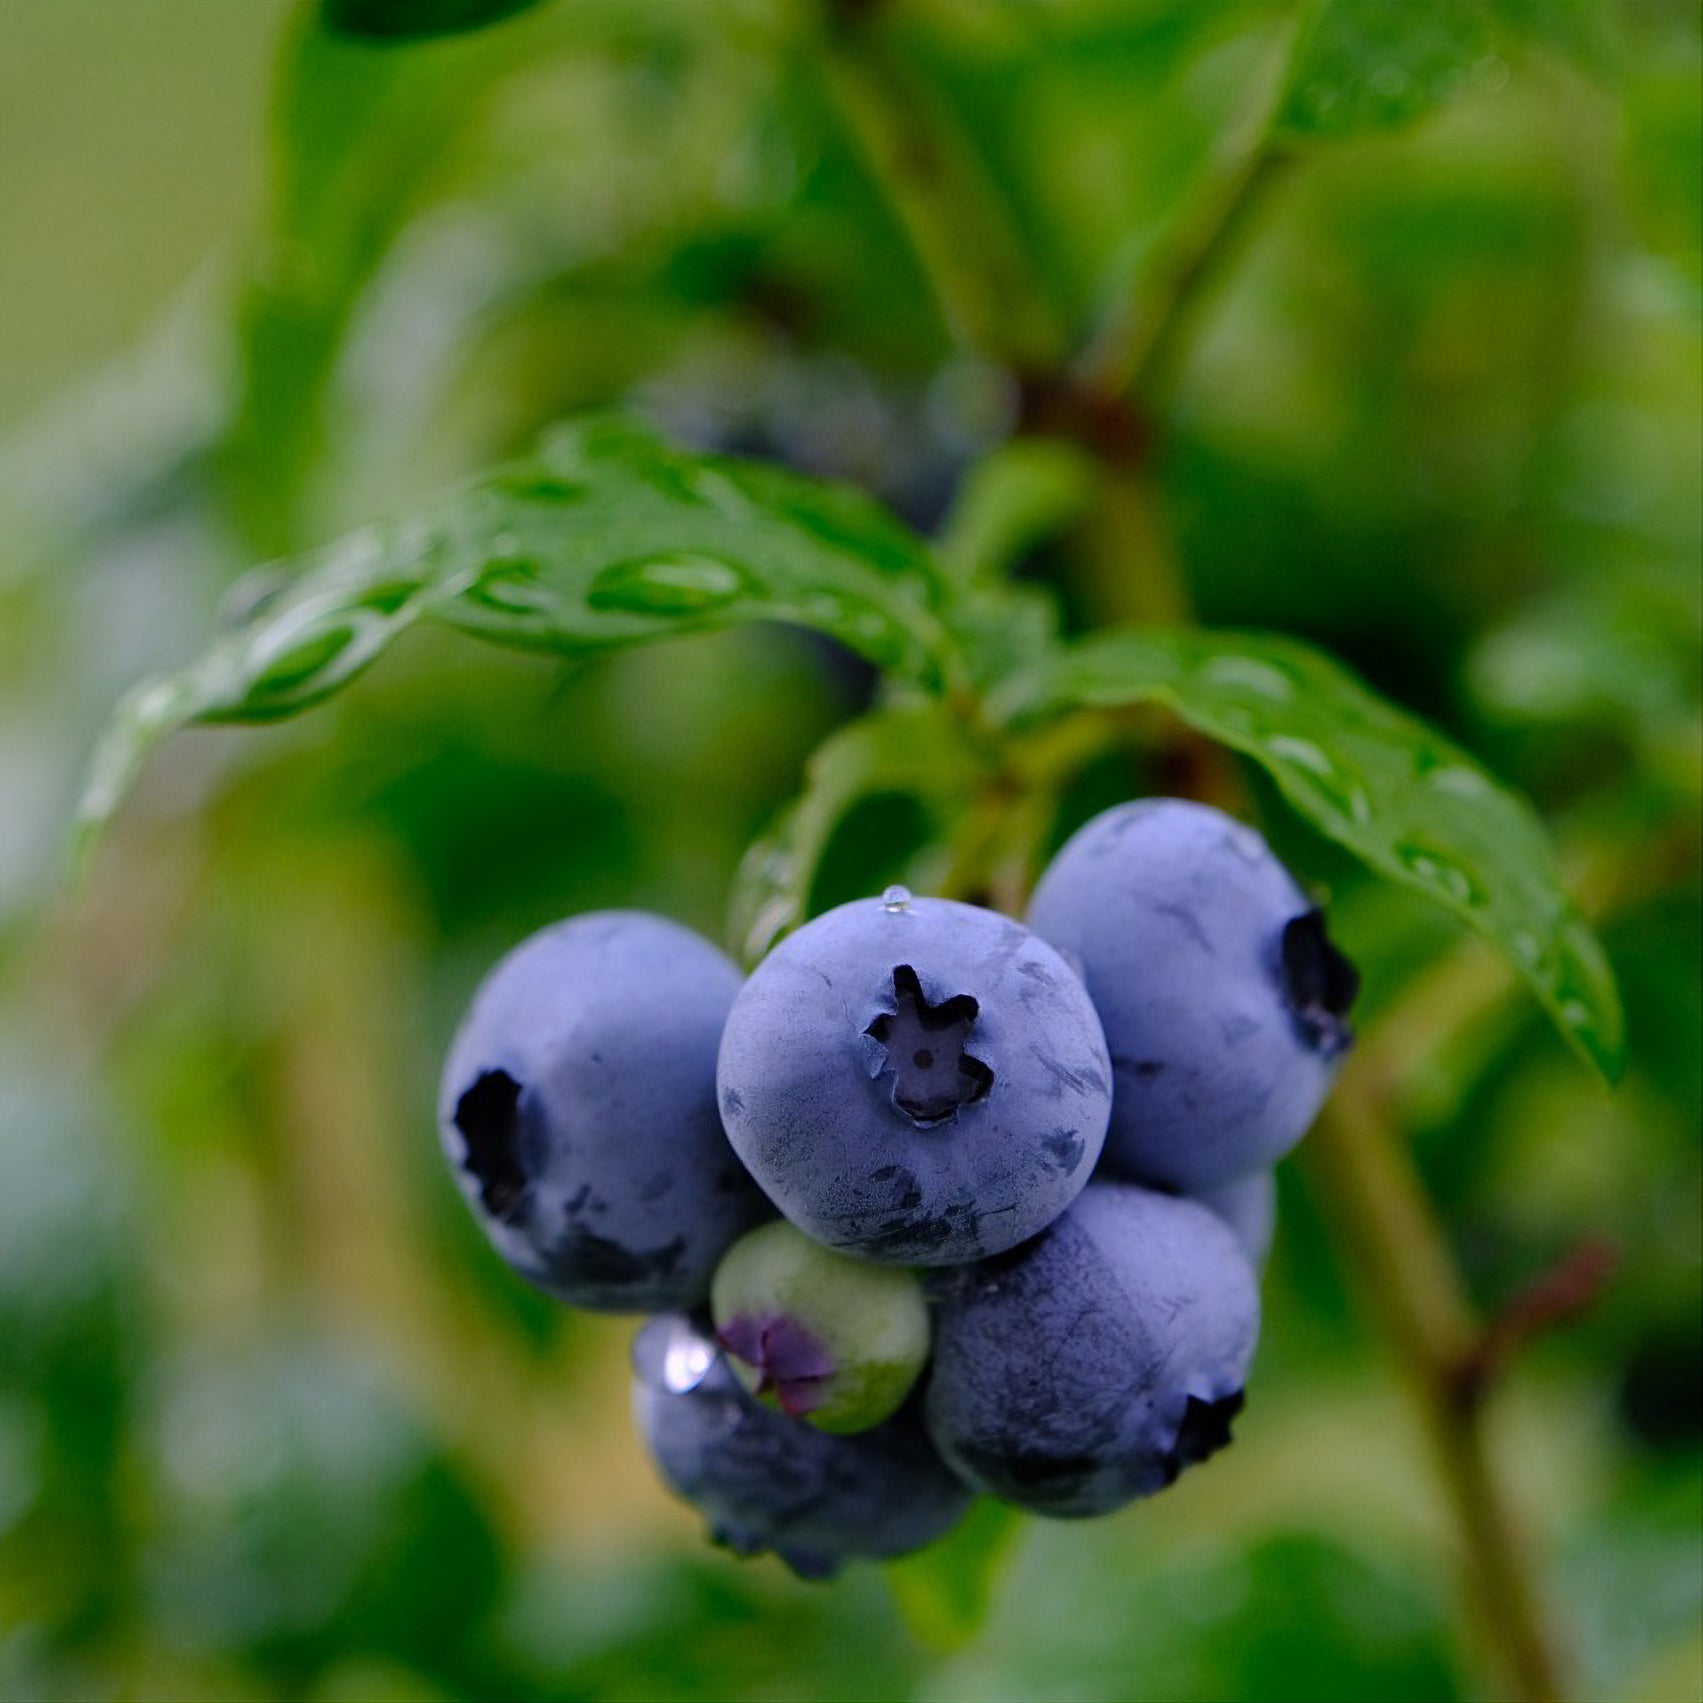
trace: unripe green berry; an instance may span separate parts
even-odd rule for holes
[[[914,1274],[903,1268],[859,1261],[820,1245],[783,1219],[749,1232],[729,1249],[714,1274],[711,1296],[717,1338],[739,1380],[759,1399],[828,1433],[853,1433],[876,1426],[898,1410],[928,1360],[930,1323],[922,1288]]]

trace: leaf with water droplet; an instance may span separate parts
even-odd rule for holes
[[[1485,55],[1490,39],[1487,16],[1480,0],[1323,0],[1313,13],[1297,46],[1275,127],[1279,136],[1335,139],[1408,123],[1444,104],[1466,83],[1470,70]]]
[[[587,587],[586,600],[590,608],[647,614],[678,615],[698,614],[735,601],[748,594],[760,597],[762,589],[751,582],[734,563],[702,555],[682,554],[617,562],[601,570]]]
[[[1379,872],[1427,894],[1494,941],[1527,982],[1570,1042],[1612,1081],[1623,1067],[1623,1016],[1606,954],[1563,890],[1548,836],[1531,806],[1434,730],[1383,700],[1329,656],[1293,640],[1248,633],[1165,632],[1145,629],[1092,637],[1009,682],[995,699],[994,714],[1010,723],[1051,715],[1073,707],[1162,702],[1193,727],[1259,762],[1302,816]],[[1296,688],[1281,699],[1270,692],[1267,670],[1276,670]]]
[[[400,43],[467,33],[486,28],[539,4],[539,0],[320,0],[320,16],[325,29],[368,42]]]
[[[228,613],[226,626],[198,660],[125,703],[97,760],[80,820],[90,833],[112,813],[152,743],[189,722],[256,722],[294,713],[345,685],[416,620],[428,620],[504,644],[574,654],[753,620],[788,621],[832,635],[911,687],[936,690],[966,674],[960,641],[947,624],[952,589],[925,544],[863,494],[757,463],[676,452],[630,421],[600,416],[551,433],[534,458],[430,502],[388,524],[369,526],[269,578],[266,597]]]

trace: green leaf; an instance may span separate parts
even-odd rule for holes
[[[184,671],[143,684],[125,699],[97,752],[78,820],[86,838],[112,814],[150,749],[171,731],[193,722],[256,723],[294,714],[347,685],[417,620],[434,621],[505,644],[570,655],[768,618],[828,633],[899,678],[931,690],[959,677],[963,664],[938,612],[946,586],[927,548],[862,493],[755,463],[675,452],[627,421],[599,417],[555,431],[535,456],[388,524],[371,526],[315,554]]]
[[[1513,46],[1544,49],[1564,57],[1584,71],[1598,77],[1618,69],[1622,51],[1616,28],[1616,16],[1605,0],[1483,0],[1492,19]]]
[[[937,548],[945,563],[967,582],[994,579],[1037,545],[1059,535],[1085,511],[1093,491],[1093,467],[1085,451],[1062,440],[1026,437],[1009,441],[976,461],[956,497]]]
[[[504,35],[428,54],[381,54],[319,28],[316,8],[303,6],[284,45],[272,114],[272,188],[266,222],[253,249],[238,314],[239,400],[221,459],[238,519],[251,543],[265,551],[295,546],[301,496],[321,444],[327,390],[357,301],[503,72],[515,64],[519,50]]]
[[[1478,0],[1324,0],[1315,7],[1296,52],[1275,124],[1278,135],[1334,139],[1397,126],[1416,120],[1454,97],[1489,48],[1485,14]]]
[[[320,0],[320,16],[326,30],[358,38],[384,42],[406,41],[457,34],[481,29],[534,7],[540,0]]]
[[[937,556],[962,592],[953,619],[975,682],[985,687],[1037,661],[1057,642],[1060,621],[1056,595],[1041,585],[1013,582],[1007,574],[1027,552],[1063,533],[1084,513],[1092,491],[1092,468],[1080,448],[1055,440],[1020,437],[978,459],[966,477],[935,548]]]
[[[1564,892],[1545,830],[1532,808],[1434,730],[1382,700],[1332,658],[1296,641],[1262,634],[1128,631],[1095,637],[1008,684],[995,709],[1007,721],[1045,716],[1069,707],[1162,702],[1188,724],[1258,761],[1305,818],[1381,873],[1427,894],[1484,934],[1505,953],[1574,1046],[1612,1082],[1623,1065],[1622,1017],[1614,980],[1603,950]]]
[[[951,1651],[964,1646],[985,1624],[1001,1568],[1011,1552],[1022,1525],[1021,1516],[1013,1508],[989,1498],[979,1499],[964,1520],[942,1541],[912,1556],[888,1564],[884,1573],[905,1621],[920,1640],[938,1650]]]
[[[807,918],[814,879],[834,830],[856,803],[879,794],[902,793],[918,799],[944,824],[968,802],[977,767],[959,723],[937,702],[921,702],[880,709],[838,730],[820,745],[807,765],[804,790],[766,835],[753,844],[740,865],[730,906],[730,938],[737,956],[754,965],[789,931]]]

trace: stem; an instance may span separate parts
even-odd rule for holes
[[[1483,1337],[1415,1167],[1353,1071],[1346,1072],[1305,1149],[1355,1257],[1354,1268],[1408,1374],[1454,1510],[1469,1578],[1466,1595],[1487,1649],[1494,1651],[1516,1695],[1530,1703],[1558,1703],[1564,1695],[1558,1663],[1529,1557],[1507,1491],[1489,1460],[1483,1422],[1483,1381],[1474,1376]]]
[[[979,355],[1018,371],[1051,368],[1062,358],[1063,334],[1051,305],[1039,287],[1005,203],[939,95],[893,52],[880,27],[879,5],[829,0],[822,59],[831,96],[882,192],[903,227],[943,317],[957,340]]]
[[[983,783],[959,833],[949,865],[937,887],[940,896],[984,902],[1014,918],[1024,911],[1039,863],[1040,850],[1056,816],[1060,790],[1083,765],[1118,740],[1116,721],[1102,712],[1087,711],[1055,721],[1002,753]]]
[[[1145,275],[1145,283],[1130,314],[1085,356],[1083,381],[1086,387],[1102,395],[1133,393],[1151,402],[1170,389],[1180,357],[1205,305],[1245,241],[1269,193],[1281,181],[1294,156],[1267,136],[1220,168],[1203,207],[1204,214],[1185,225]]]
[[[1242,247],[1257,214],[1293,156],[1274,133],[1274,122],[1303,32],[1297,21],[1284,29],[1277,49],[1256,81],[1248,106],[1208,169],[1204,190],[1194,199],[1188,216],[1163,240],[1156,255],[1144,267],[1133,301],[1109,317],[1079,363],[1077,382],[1085,392],[1104,399],[1133,394],[1150,406],[1170,385],[1180,353],[1212,291]]]
[[[937,99],[892,58],[870,21],[878,0],[831,0],[826,64],[833,95],[907,233],[947,322],[972,349],[1013,369],[1024,382],[1025,425],[1081,442],[1096,458],[1099,497],[1082,534],[1094,618],[1182,624],[1191,618],[1188,594],[1148,464],[1152,438],[1141,406],[1168,382],[1193,326],[1288,161],[1271,123],[1287,83],[1298,30],[1288,30],[1201,207],[1162,251],[1130,312],[1108,327],[1073,372],[1064,367],[1057,325],[992,185]],[[1380,1319],[1408,1375],[1433,1443],[1454,1515],[1482,1633],[1520,1696],[1532,1703],[1556,1703],[1563,1690],[1532,1567],[1485,1444],[1480,1351],[1485,1339],[1416,1168],[1370,1078],[1350,1067],[1310,1144],[1312,1156]],[[991,778],[961,834],[945,890],[1019,898],[1044,822],[1048,789],[1007,769]],[[1184,731],[1177,744],[1191,792],[1231,807],[1240,795],[1239,774],[1225,752]]]
[[[1497,1652],[1520,1696],[1546,1703],[1564,1695],[1554,1643],[1512,1509],[1488,1456],[1482,1413],[1490,1383],[1521,1339],[1587,1301],[1607,1272],[1608,1250],[1589,1240],[1553,1274],[1484,1329],[1473,1318],[1392,1111],[1425,1061],[1490,1022],[1519,987],[1505,960],[1473,938],[1416,978],[1367,1033],[1303,1152],[1331,1199],[1377,1310],[1413,1381],[1456,1513],[1486,1647]],[[1696,861],[1696,829],[1689,825],[1632,855],[1623,848],[1577,844],[1564,859],[1583,915],[1599,926],[1630,906],[1685,880]]]
[[[1175,542],[1164,516],[1155,479],[1143,466],[1125,463],[1103,465],[1094,501],[1081,529],[1078,542],[1086,573],[1083,589],[1090,624],[1099,626],[1129,623],[1166,626],[1188,625],[1194,612]]]

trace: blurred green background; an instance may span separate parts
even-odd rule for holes
[[[773,0],[558,0],[476,38],[387,51],[332,45],[281,0],[0,0],[0,1482],[0,1695],[9,1698],[1460,1698],[1487,1691],[1458,1589],[1456,1540],[1417,1420],[1297,1163],[1286,1165],[1261,1358],[1235,1448],[1152,1503],[1087,1526],[1024,1525],[979,1636],[945,1650],[916,1635],[874,1569],[825,1588],[718,1555],[650,1476],[626,1421],[625,1321],[566,1314],[523,1291],[486,1249],[440,1169],[431,1114],[439,1055],[477,977],[528,929],[594,905],[650,906],[719,936],[740,851],[797,789],[812,746],[869,698],[865,671],[821,641],[761,628],[566,667],[422,631],[337,704],[265,734],[193,732],[169,746],[75,895],[59,861],[81,761],[119,691],[196,651],[251,563],[321,539],[525,445],[543,423],[588,405],[634,406],[676,436],[854,479],[930,528],[973,457],[1011,428],[1007,390],[954,345],[825,88],[810,7]],[[1400,1097],[1417,1153],[1475,1295],[1492,1309],[1592,1234],[1621,1246],[1616,1278],[1588,1315],[1536,1343],[1499,1391],[1490,1417],[1581,1697],[1691,1700],[1703,1691],[1699,814],[1703,415],[1699,10],[1687,0],[1496,0],[1511,18],[1435,114],[1308,153],[1272,191],[1162,402],[1159,482],[1202,619],[1291,631],[1329,646],[1536,798],[1605,934],[1628,1008],[1632,1068],[1614,1095],[1591,1081],[1522,995],[1417,1034]],[[990,162],[1034,268],[1073,323],[1118,290],[1180,218],[1293,8],[1234,0],[892,0],[880,25]],[[1331,900],[1376,1017],[1460,946],[1456,925],[1353,868],[1265,798],[1273,838]],[[919,823],[891,798],[854,813],[833,842],[817,901],[875,889]],[[1025,561],[1084,623],[1119,593],[1083,573],[1063,541]],[[1134,751],[1085,775],[1059,827],[1161,781]]]

